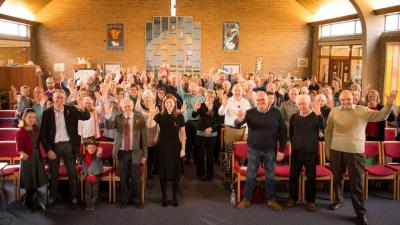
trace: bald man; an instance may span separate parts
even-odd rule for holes
[[[245,208],[249,206],[254,188],[256,184],[257,171],[262,161],[265,169],[265,189],[268,206],[277,211],[282,211],[282,207],[278,203],[275,198],[275,174],[276,160],[281,161],[284,157],[284,152],[286,147],[287,137],[287,129],[281,115],[279,110],[271,105],[265,92],[260,91],[255,95],[256,107],[250,109],[246,111],[242,109],[237,111],[237,118],[235,122],[236,127],[240,127],[247,122],[249,132],[247,141],[248,147],[247,182],[246,182],[242,201],[236,206],[239,208]],[[279,150],[277,152],[277,145],[278,141],[280,146]]]
[[[328,207],[332,210],[339,209],[343,204],[343,175],[347,167],[349,172],[350,189],[353,206],[357,216],[359,223],[364,225],[368,224],[364,202],[363,194],[364,186],[364,171],[365,163],[364,158],[365,130],[368,122],[379,122],[387,119],[391,111],[397,95],[397,91],[392,91],[387,98],[387,104],[379,111],[372,110],[363,106],[353,104],[353,97],[351,91],[345,90],[340,93],[339,98],[341,105],[332,109],[328,117],[325,135],[326,156],[330,159],[333,176],[333,182],[335,194],[335,202]]]
[[[142,208],[142,202],[140,198],[140,175],[141,163],[145,162],[147,157],[148,151],[146,126],[144,118],[139,114],[133,112],[134,106],[133,101],[127,97],[120,101],[120,106],[122,109],[122,113],[112,116],[112,108],[108,100],[104,105],[105,115],[106,121],[105,125],[106,129],[115,129],[116,131],[113,150],[113,157],[118,158],[118,168],[120,179],[120,189],[119,208],[126,208],[130,197],[130,186],[132,186],[133,200],[136,208]],[[132,184],[129,185],[129,177],[132,176]]]

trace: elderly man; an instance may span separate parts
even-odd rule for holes
[[[50,168],[50,179],[49,198],[48,203],[50,204],[56,202],[58,195],[58,178],[60,159],[64,158],[64,163],[68,173],[70,189],[72,201],[72,208],[77,208],[78,199],[77,176],[75,167],[76,165],[76,155],[79,154],[80,138],[78,134],[78,120],[88,120],[90,117],[90,113],[85,108],[83,102],[79,102],[77,106],[70,106],[65,104],[66,96],[64,90],[55,90],[53,94],[54,106],[43,111],[40,132],[40,138],[42,146],[47,153],[48,161]]]
[[[299,90],[295,87],[289,89],[289,100],[286,101],[281,104],[280,109],[282,116],[283,119],[287,127],[289,126],[289,121],[291,116],[294,114],[298,112],[298,110],[295,103],[296,99],[299,94]]]
[[[287,137],[287,129],[278,109],[275,108],[268,104],[268,99],[266,93],[262,91],[256,93],[256,107],[247,110],[247,112],[243,109],[239,110],[237,114],[237,120],[235,120],[235,125],[239,127],[244,124],[247,123],[249,130],[248,141],[247,139],[248,150],[247,178],[244,191],[243,200],[238,204],[237,208],[244,208],[249,206],[251,199],[253,190],[256,184],[257,171],[262,161],[265,169],[265,189],[267,200],[267,205],[277,211],[282,211],[282,208],[275,199],[275,172],[276,160],[281,161],[284,157],[284,151],[286,147]],[[280,145],[279,151],[276,151],[278,141]]]
[[[224,121],[225,126],[224,135],[225,150],[227,150],[231,144],[237,141],[243,140],[245,133],[246,129],[246,125],[243,123],[241,126],[237,127],[234,122],[237,118],[237,113],[241,110],[245,111],[251,108],[249,101],[242,96],[244,91],[242,86],[237,84],[232,88],[233,96],[227,99],[227,95],[224,95],[221,100],[222,104],[219,109],[217,113],[221,116],[225,116]]]
[[[132,186],[133,192],[133,201],[137,209],[138,208],[142,208],[142,202],[140,198],[140,174],[141,166],[140,164],[145,162],[148,154],[146,126],[144,119],[141,115],[133,112],[134,106],[132,100],[128,98],[124,98],[120,103],[123,112],[116,115],[112,114],[112,108],[109,102],[107,100],[104,105],[106,122],[104,126],[108,129],[115,129],[116,131],[113,150],[113,157],[118,158],[118,168],[120,179],[120,191],[119,208],[126,208],[130,197],[130,186]],[[129,180],[130,174],[132,177],[132,184],[129,185]]]
[[[289,137],[292,147],[290,170],[290,177],[289,181],[290,189],[290,196],[287,202],[287,207],[293,207],[298,199],[298,193],[299,179],[303,166],[305,167],[307,176],[306,187],[306,198],[308,211],[316,211],[315,201],[316,185],[316,169],[318,150],[319,137],[323,129],[323,119],[321,115],[319,102],[315,100],[314,113],[311,109],[311,101],[309,95],[299,95],[296,99],[296,104],[300,113],[296,113],[291,116],[289,126]]]
[[[349,172],[350,189],[353,206],[360,224],[368,224],[364,202],[363,194],[364,184],[364,154],[365,130],[368,122],[376,122],[386,120],[391,111],[397,95],[397,91],[392,91],[387,98],[387,104],[379,111],[372,110],[366,107],[353,104],[353,97],[351,91],[343,90],[339,97],[341,105],[332,109],[329,115],[327,123],[327,128],[325,134],[325,143],[327,155],[330,159],[333,175],[333,182],[335,193],[335,202],[328,209],[335,210],[342,207],[343,201],[343,175],[347,167]]]

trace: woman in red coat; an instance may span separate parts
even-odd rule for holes
[[[27,108],[24,112],[19,125],[19,129],[15,134],[17,151],[19,153],[21,165],[20,174],[20,187],[26,189],[26,194],[24,200],[25,205],[30,209],[35,209],[40,207],[44,209],[46,208],[38,193],[37,189],[47,183],[47,179],[43,159],[40,154],[38,136],[39,138],[39,130],[36,126],[36,116],[35,111],[31,108]]]

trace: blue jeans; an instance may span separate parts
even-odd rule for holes
[[[247,179],[245,184],[244,195],[244,199],[250,201],[252,197],[252,193],[256,185],[257,172],[261,162],[263,162],[265,170],[265,191],[267,200],[275,200],[275,178],[276,156],[276,150],[257,150],[248,148],[248,154],[247,175]]]

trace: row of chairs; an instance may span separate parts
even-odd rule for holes
[[[20,198],[20,189],[19,176],[20,172],[19,157],[16,150],[16,141],[0,141],[0,161],[6,161],[10,164],[3,170],[3,179],[6,181],[13,181],[14,201]],[[100,175],[100,181],[108,182],[109,192],[108,199],[110,203],[116,201],[116,189],[117,184],[120,180],[117,162],[116,160],[112,161],[112,155],[113,143],[101,141],[98,146],[103,149],[102,160],[105,162],[113,161],[112,165],[105,163],[104,166],[103,171]],[[142,165],[141,176],[141,199],[143,203],[147,176],[147,165],[146,163]],[[84,193],[84,177],[82,173],[82,165],[78,163],[75,168],[78,176],[78,185],[80,185],[81,194],[81,198],[83,201]],[[62,162],[59,168],[58,180],[69,180],[66,167]],[[47,155],[41,147],[41,156],[45,159]],[[46,163],[45,167],[46,173],[49,173],[49,167]]]
[[[385,180],[392,181],[393,185],[393,200],[400,199],[400,163],[395,163],[389,162],[388,158],[400,158],[400,142],[396,141],[386,141],[382,142],[370,141],[365,141],[365,158],[376,158],[376,163],[365,166],[365,187],[364,194],[366,200],[368,197],[368,185],[370,180]],[[231,187],[233,187],[235,182],[237,186],[237,200],[240,201],[241,191],[241,182],[246,181],[247,169],[248,168],[239,164],[247,159],[247,143],[244,141],[239,141],[234,144],[234,150],[232,156],[232,182]],[[326,159],[324,142],[320,142],[318,150],[319,162],[316,169],[316,181],[322,181],[329,182],[329,199],[333,200],[334,195],[333,186],[333,175],[329,163]],[[275,171],[275,179],[279,181],[288,181],[290,176],[290,163],[291,151],[292,151],[290,143],[288,141],[284,154],[287,163],[277,164]],[[303,170],[300,177],[300,182],[299,193],[300,199],[304,199],[306,175],[304,169]],[[257,172],[257,181],[265,181],[265,170],[260,166]],[[344,175],[344,179],[348,181],[349,175],[348,170]]]
[[[16,110],[0,110],[0,128],[10,128],[14,127],[15,120],[16,116]]]

